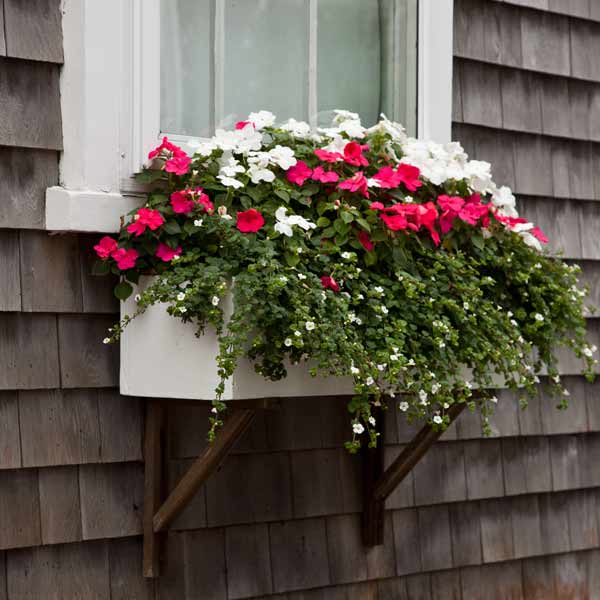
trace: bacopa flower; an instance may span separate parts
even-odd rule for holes
[[[182,252],[182,248],[180,247],[173,249],[169,246],[161,242],[158,246],[155,255],[159,258],[164,262],[170,262],[176,257],[180,256]]]
[[[364,432],[365,429],[363,425],[359,423],[355,423],[353,426],[353,433],[360,435]]]
[[[262,215],[258,210],[252,208],[245,211],[237,212],[237,227],[240,232],[245,233],[254,233],[261,229],[264,224],[264,219]]]
[[[134,218],[134,221],[127,227],[127,231],[138,237],[144,233],[147,227],[151,230],[156,230],[164,223],[164,219],[160,212],[157,210],[145,208],[140,208]]]
[[[287,170],[286,175],[287,180],[295,184],[299,185],[303,185],[307,179],[309,179],[313,173],[312,169],[309,168],[305,162],[301,161],[297,161],[297,163],[293,166]]]
[[[104,260],[108,259],[117,248],[117,242],[112,238],[108,236],[104,236],[94,248],[98,257]]]
[[[129,249],[119,248],[112,253],[112,258],[116,261],[117,267],[121,270],[127,270],[135,267],[137,259],[139,255],[138,251],[134,249]]]
[[[333,292],[337,293],[340,291],[340,287],[333,277],[324,275],[321,277],[321,281],[323,288],[327,289],[331,289]]]

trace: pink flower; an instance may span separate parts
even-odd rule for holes
[[[179,214],[182,213],[188,213],[192,211],[194,207],[194,201],[189,190],[185,190],[183,191],[177,191],[172,193],[170,197],[171,204],[174,212]]]
[[[322,286],[326,289],[330,289],[336,293],[340,292],[340,287],[333,277],[324,275],[321,278]]]
[[[207,194],[205,194],[201,188],[196,188],[195,193],[200,195],[196,199],[197,203],[204,208],[205,212],[210,213],[214,211],[214,206]]]
[[[136,261],[139,256],[138,251],[134,249],[130,249],[118,248],[112,254],[112,258],[116,261],[117,267],[121,270],[127,270],[135,267]]]
[[[157,210],[145,208],[140,208],[132,223],[127,227],[127,231],[136,235],[139,236],[145,231],[147,226],[150,230],[155,230],[164,223],[164,219],[159,211]]]
[[[240,232],[247,233],[253,233],[259,231],[264,224],[264,219],[262,215],[258,210],[252,208],[245,211],[237,212],[237,227]]]
[[[520,217],[511,217],[502,215],[494,211],[494,216],[499,222],[503,224],[510,229],[513,229],[516,225],[528,223],[527,219]]]
[[[461,197],[455,196],[450,197],[446,195],[440,195],[437,200],[437,202],[443,212],[440,218],[440,226],[442,234],[449,232],[453,225],[454,220],[459,214],[465,204],[465,200]]]
[[[246,126],[251,125],[254,127],[254,124],[249,121],[238,121],[235,125],[235,129],[238,130],[244,129]]]
[[[345,162],[351,165],[356,166],[368,166],[368,160],[362,155],[362,151],[367,149],[370,147],[367,145],[361,145],[356,142],[352,141],[347,144],[344,148],[344,153],[343,158]]]
[[[163,261],[165,262],[169,262],[173,260],[173,258],[180,255],[182,251],[182,247],[178,247],[175,249],[173,249],[167,245],[161,242],[158,246],[155,255]]]
[[[310,178],[313,172],[304,161],[297,161],[296,165],[289,168],[286,173],[286,176],[289,182],[299,185],[303,185],[308,178]]]
[[[393,170],[389,165],[380,169],[373,177],[379,184],[379,188],[390,189],[397,188],[400,183],[400,179],[396,171]]]
[[[367,232],[360,230],[357,236],[359,241],[363,247],[367,252],[371,252],[374,248],[374,244],[371,239]]]
[[[168,141],[168,137],[164,137],[160,145],[150,152],[148,156],[148,160],[153,160],[159,156],[165,151],[172,154],[176,156],[186,153],[177,146]]]
[[[397,166],[396,172],[400,180],[409,191],[415,191],[422,186],[422,182],[419,179],[420,171],[417,167],[407,164],[402,163]]]
[[[112,238],[108,236],[104,236],[94,248],[97,254],[102,260],[106,260],[117,248],[117,242]]]
[[[359,192],[366,198],[370,197],[369,196],[367,180],[364,175],[363,171],[358,171],[352,178],[345,180],[338,184],[338,189],[348,190],[351,192]]]
[[[183,175],[187,173],[191,162],[191,158],[184,154],[181,156],[175,156],[169,159],[165,163],[165,171],[171,173],[178,175]]]
[[[322,166],[317,166],[312,172],[312,179],[324,183],[336,183],[339,179],[339,175],[334,171],[328,171],[324,170]]]
[[[340,153],[336,152],[332,152],[322,149],[318,149],[314,151],[315,154],[321,161],[333,163],[343,159],[343,157]]]
[[[407,219],[405,215],[399,214],[394,214],[390,215],[385,213],[380,215],[380,217],[384,222],[388,228],[393,231],[403,230],[407,228],[409,224]]]
[[[376,201],[371,203],[369,208],[372,210],[383,210],[385,209],[384,204],[378,201]]]
[[[419,228],[422,226],[428,230],[435,245],[439,245],[440,241],[440,237],[438,232],[435,228],[436,221],[438,216],[438,212],[433,202],[426,202],[428,203],[413,205],[416,206],[416,223]]]
[[[530,231],[531,235],[532,235],[542,243],[546,244],[550,241],[540,228],[536,226],[537,227],[533,227]]]

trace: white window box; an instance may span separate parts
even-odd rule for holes
[[[156,304],[132,321],[123,333],[121,340],[120,391],[125,395],[193,400],[213,400],[218,382],[216,359],[218,352],[218,342],[215,334],[208,326],[205,335],[196,338],[194,324],[186,323],[168,314],[164,304]],[[227,383],[222,401],[245,399],[347,395],[353,394],[353,383],[350,378],[326,377],[311,377],[306,364],[288,365],[288,377],[279,381],[268,381],[255,372],[250,360],[242,360],[231,379]],[[121,315],[131,314],[136,311],[135,292],[129,299],[121,304]],[[149,283],[149,278],[139,283],[143,286]]]

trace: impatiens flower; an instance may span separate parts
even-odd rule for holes
[[[163,152],[169,155],[178,156],[184,156],[185,152],[179,147],[173,144],[169,141],[167,137],[163,137],[161,144],[151,151],[148,155],[148,160],[153,160],[163,154]]]
[[[194,207],[194,201],[192,196],[190,190],[186,190],[182,191],[177,191],[172,193],[170,197],[171,205],[174,212],[179,214],[184,213],[188,213],[192,211]]]
[[[312,170],[311,178],[316,181],[319,181],[323,183],[336,183],[339,179],[339,175],[334,171],[327,171],[320,166],[319,166]]]
[[[294,153],[293,149],[286,146],[277,145],[267,153],[270,164],[278,166],[284,170],[287,170],[297,164],[297,160]]]
[[[310,125],[306,122],[298,121],[292,118],[290,118],[286,123],[281,126],[281,130],[287,131],[293,136],[297,138],[305,138],[309,136],[311,131]]]
[[[180,255],[183,249],[180,247],[173,249],[167,245],[161,242],[158,246],[155,255],[159,258],[164,262],[168,262],[172,261],[175,257]]]
[[[338,183],[338,189],[342,189],[347,190],[351,192],[357,192],[361,193],[364,197],[368,198],[369,196],[367,181],[362,171],[359,171],[351,178]]]
[[[245,233],[254,233],[261,229],[264,224],[264,219],[262,215],[258,210],[252,208],[245,211],[237,212],[237,227],[240,232]]]
[[[312,169],[310,169],[304,161],[297,161],[297,163],[293,166],[287,170],[286,175],[287,180],[295,184],[299,185],[303,185],[307,179],[309,179],[313,173]]]
[[[314,151],[315,154],[321,161],[333,163],[338,161],[343,160],[343,156],[338,152],[332,152],[322,149],[318,149]]]
[[[390,230],[395,231],[403,230],[407,229],[409,224],[407,219],[404,215],[400,214],[384,214],[379,215],[386,225]]]
[[[340,287],[333,277],[324,275],[321,278],[322,286],[326,289],[330,289],[337,294],[340,290]]]
[[[262,110],[258,112],[254,112],[250,113],[248,117],[248,121],[253,124],[256,129],[259,130],[263,129],[265,127],[270,127],[274,125],[276,118],[274,114],[266,110]]]
[[[238,121],[235,125],[235,129],[238,130],[244,129],[245,127],[249,125],[253,126],[253,124],[249,121]]]
[[[298,226],[306,231],[317,228],[315,224],[298,215],[287,216],[287,207],[280,207],[275,211],[275,216],[277,221],[274,226],[274,230],[288,237],[292,237],[293,233],[292,226]]]
[[[368,160],[362,154],[363,150],[366,150],[370,147],[367,145],[361,145],[356,142],[352,141],[347,144],[344,148],[343,158],[345,162],[351,165],[356,166],[368,166]]]
[[[397,166],[396,172],[400,180],[408,190],[413,192],[423,185],[419,179],[420,171],[416,166],[402,163]]]
[[[530,230],[530,234],[542,243],[546,244],[550,241],[547,237],[539,227],[535,226]]]
[[[139,256],[138,250],[133,249],[129,249],[119,248],[113,252],[112,257],[116,262],[117,266],[120,270],[127,270],[135,267],[136,261]]]
[[[178,175],[183,175],[187,173],[191,162],[191,158],[186,155],[181,156],[176,156],[167,160],[165,163],[165,171],[171,173]]]
[[[164,219],[159,211],[157,210],[145,208],[140,208],[134,218],[134,220],[127,228],[127,232],[134,234],[138,237],[145,231],[147,227],[151,230],[156,230],[164,223]]]
[[[110,257],[113,252],[117,249],[117,242],[112,238],[108,236],[104,236],[94,248],[98,257],[104,260]]]
[[[222,184],[226,187],[233,187],[234,189],[238,189],[244,187],[244,184],[238,180],[234,178],[222,175],[218,175],[217,177]]]

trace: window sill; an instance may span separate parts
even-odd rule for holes
[[[138,196],[108,193],[86,190],[70,190],[56,186],[46,189],[46,225],[45,229],[51,231],[68,231],[114,233],[119,232],[121,217],[142,204],[143,200]]]

